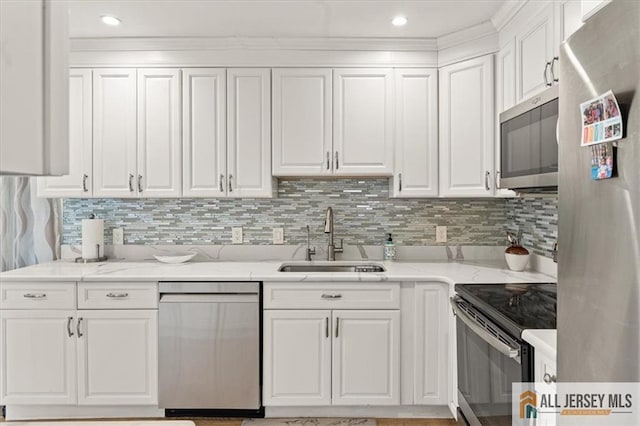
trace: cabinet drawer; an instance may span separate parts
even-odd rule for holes
[[[334,282],[330,283],[276,283],[264,285],[264,309],[399,309],[400,305],[399,296],[399,283],[355,284],[351,282]]]
[[[156,282],[151,283],[78,283],[78,309],[156,309],[158,306],[158,287]]]
[[[47,283],[49,282],[35,283],[31,282],[27,283],[5,283],[0,284],[0,309],[76,309],[76,286],[75,282],[65,283]]]

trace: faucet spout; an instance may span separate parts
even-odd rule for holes
[[[332,207],[328,207],[326,212],[325,223],[325,227],[324,232],[329,234],[327,252],[327,260],[331,261],[335,261],[335,253],[339,253],[343,252],[343,246],[342,241],[340,246],[336,247],[334,243],[334,231],[333,222],[334,218],[333,211]]]

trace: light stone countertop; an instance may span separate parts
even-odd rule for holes
[[[530,329],[523,331],[522,336],[523,339],[534,347],[536,351],[544,352],[549,357],[556,360],[557,354],[557,330],[539,329]]]
[[[458,283],[495,283],[556,282],[554,277],[534,271],[515,272],[509,270],[503,260],[477,260],[471,261],[395,262],[371,261],[346,263],[373,263],[385,265],[386,273],[360,273],[346,272],[318,273],[278,272],[279,266],[284,263],[306,263],[301,261],[217,262],[192,262],[181,264],[163,264],[156,261],[129,262],[125,261],[111,261],[95,264],[78,264],[62,261],[50,262],[6,272],[0,274],[0,282],[49,281],[53,282],[68,281],[100,282],[199,281],[244,281],[289,282],[365,281],[370,282],[399,281],[434,281],[447,283],[451,285]]]

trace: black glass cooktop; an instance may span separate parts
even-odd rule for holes
[[[456,284],[455,289],[458,294],[495,321],[499,325],[518,336],[526,329],[556,329],[556,283],[526,283],[524,284]]]

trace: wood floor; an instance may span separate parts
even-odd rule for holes
[[[377,419],[378,426],[462,426],[465,424],[451,419]],[[240,426],[243,420],[239,419],[217,418],[186,418],[183,420],[192,420],[198,426]],[[5,421],[3,417],[0,417],[0,423],[4,423]],[[169,418],[167,420],[176,420],[180,418]],[[107,419],[110,420],[125,420],[123,419]],[[144,419],[130,419],[133,420],[146,420]]]

